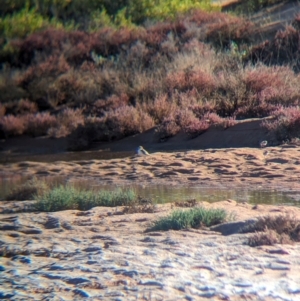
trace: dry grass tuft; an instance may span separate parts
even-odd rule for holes
[[[245,233],[249,233],[256,232],[253,236],[249,238],[248,243],[251,246],[268,245],[279,244],[277,243],[283,244],[296,242],[300,242],[300,220],[296,219],[296,218],[289,215],[279,215],[277,216],[269,216],[261,217],[253,224],[249,225],[240,232]]]
[[[174,206],[177,207],[189,208],[194,207],[198,204],[197,203],[196,199],[189,199],[191,200],[181,201],[175,201],[174,204],[172,202],[171,207],[173,208]]]
[[[154,213],[156,210],[156,206],[151,199],[145,199],[139,196],[137,196],[139,197],[135,200],[131,202],[126,206],[123,209],[122,213],[126,214],[141,213]]]

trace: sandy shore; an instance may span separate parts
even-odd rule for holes
[[[138,156],[134,155],[126,158],[103,160],[62,161],[50,163],[28,161],[24,162],[1,164],[1,175],[6,176],[12,175],[49,176],[61,176],[69,178],[93,178],[104,184],[110,183],[119,184],[133,183],[148,184],[163,184],[174,185],[181,184],[185,185],[192,184],[211,186],[220,186],[228,187],[233,186],[264,187],[275,187],[279,189],[300,189],[300,147],[291,145],[258,149],[260,148],[239,148],[217,149],[195,150],[169,153],[163,152],[155,152],[147,156]]]
[[[151,223],[160,216],[167,215],[172,209],[170,204],[158,205],[155,213],[122,214],[122,208],[105,208],[97,207],[85,212],[73,210],[50,213],[34,213],[0,214],[1,241],[0,250],[4,256],[0,261],[1,280],[0,296],[6,300],[167,300],[186,300],[273,301],[282,300],[295,301],[300,299],[300,263],[299,258],[300,244],[251,247],[246,244],[248,237],[253,234],[238,234],[242,223],[265,214],[292,214],[300,217],[300,209],[289,207],[260,205],[254,207],[248,204],[243,204],[232,201],[226,201],[213,204],[201,203],[197,206],[224,208],[235,216],[235,220],[228,224],[233,231],[231,235],[221,235],[222,229],[196,229],[177,231],[144,232]],[[6,204],[0,203],[2,210]]]

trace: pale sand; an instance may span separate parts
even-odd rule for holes
[[[134,183],[139,184],[178,184],[187,185],[192,184],[210,186],[247,186],[251,188],[263,188],[274,187],[278,189],[300,189],[300,147],[291,145],[261,148],[237,148],[217,149],[195,150],[169,153],[165,152],[155,152],[147,156],[139,156],[135,155],[125,158],[106,160],[94,160],[72,161],[68,162],[62,161],[50,163],[28,161],[24,162],[1,164],[1,174],[6,176],[13,175],[48,176],[61,176],[69,178],[94,178],[102,184],[107,184],[111,183],[118,184]]]
[[[238,234],[237,221],[243,221],[267,214],[290,214],[300,218],[300,208],[261,205],[253,207],[249,204],[243,204],[232,201],[226,201],[213,204],[199,203],[198,206],[223,208],[236,217],[232,227],[236,234],[225,236],[209,229],[195,229],[176,231],[144,232],[151,223],[160,216],[168,215],[172,209],[172,204],[158,205],[155,213],[122,214],[122,207],[114,208],[97,207],[85,212],[72,210],[50,213],[17,213],[0,215],[1,243],[0,248],[6,255],[0,260],[1,278],[1,297],[14,300],[168,300],[186,300],[271,301],[282,300],[297,301],[300,297],[300,263],[299,258],[300,244],[267,246],[253,248],[246,245],[247,237],[254,234]],[[0,209],[5,209],[5,202],[0,202]]]

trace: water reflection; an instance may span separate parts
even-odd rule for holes
[[[133,188],[137,194],[144,198],[149,198],[158,203],[163,203],[188,200],[189,199],[195,199],[198,201],[206,201],[211,203],[228,199],[232,199],[239,202],[247,202],[251,204],[271,204],[275,205],[280,204],[299,206],[300,204],[300,191],[294,191],[262,190],[263,189],[253,190],[242,188],[229,189],[225,188],[197,187],[175,186],[165,185],[151,185],[147,186],[137,185],[127,185],[122,188]],[[102,189],[112,190],[116,189],[116,185],[102,185],[98,178],[86,180],[73,178],[68,179],[60,176],[53,177],[46,177],[37,179],[37,181],[45,180],[50,187],[62,185],[73,185],[78,188],[85,189],[101,190]],[[33,180],[31,177],[18,176],[7,178],[0,176],[0,200],[4,200],[6,195],[12,190]]]
[[[210,203],[230,199],[240,202],[246,202],[252,204],[270,204],[275,205],[282,204],[300,206],[299,197],[299,192],[282,192],[274,190],[263,190],[235,189],[200,187],[172,187],[164,185],[148,186],[131,185],[130,187],[134,189],[140,196],[153,199],[156,203],[163,203],[188,200],[189,199],[195,199],[198,201],[205,201]]]

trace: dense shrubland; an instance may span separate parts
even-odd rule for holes
[[[204,132],[211,126],[229,127],[235,124],[236,120],[274,115],[275,119],[264,124],[269,130],[277,131],[279,140],[289,140],[299,136],[294,128],[300,120],[299,102],[300,98],[299,72],[299,17],[284,31],[277,33],[273,41],[266,41],[259,45],[252,46],[255,36],[256,28],[251,22],[231,14],[193,10],[184,14],[175,14],[180,1],[160,1],[163,13],[136,10],[135,1],[117,1],[89,0],[78,16],[79,7],[83,1],[60,2],[51,6],[52,1],[27,1],[27,7],[21,0],[0,5],[0,28],[1,38],[0,62],[2,66],[0,74],[0,128],[3,138],[25,134],[35,136],[68,137],[71,149],[85,149],[94,141],[109,141],[142,132],[156,126],[160,138],[168,138],[183,130],[192,138]],[[28,16],[30,25],[17,33],[8,31],[8,23],[23,15]],[[94,13],[93,6],[101,8],[103,22],[97,22],[92,17],[87,24],[87,17]],[[208,10],[213,10],[207,1],[198,1]],[[187,4],[179,12],[189,11],[193,7]],[[170,11],[162,7],[170,2]],[[141,9],[151,2],[144,0]]]

